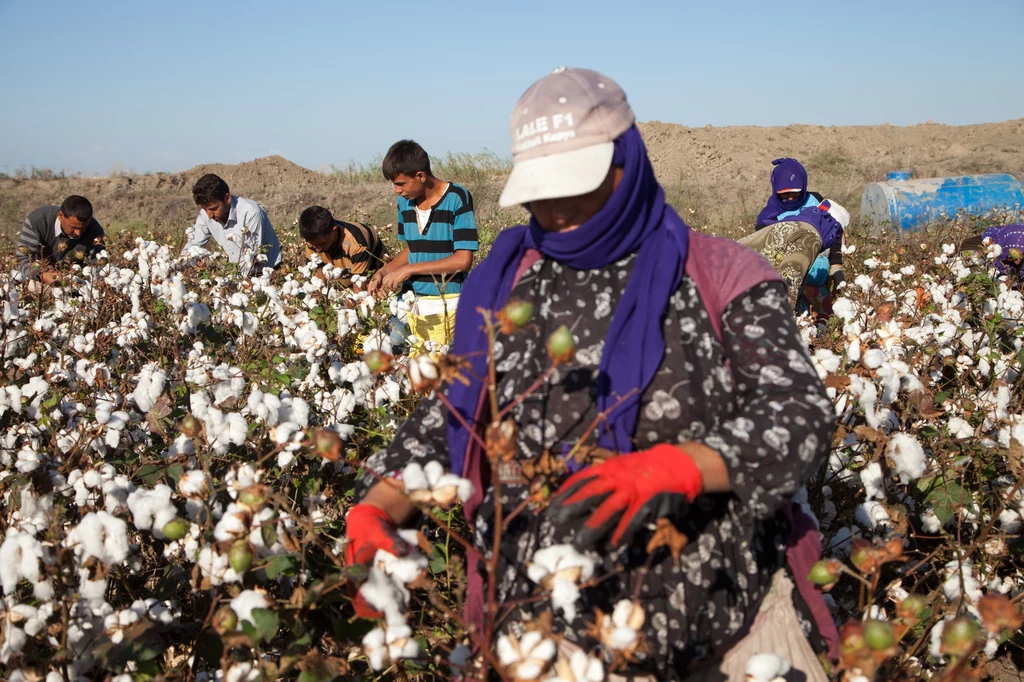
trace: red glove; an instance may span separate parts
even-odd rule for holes
[[[346,517],[346,537],[348,541],[345,552],[346,564],[369,566],[375,557],[377,550],[382,549],[398,557],[406,556],[411,552],[412,546],[398,535],[398,528],[394,521],[384,510],[369,504],[357,504],[351,508]],[[358,585],[349,581],[348,588],[357,616],[364,618],[379,618],[383,615],[371,607],[358,591]]]
[[[637,533],[659,518],[681,513],[702,491],[703,483],[701,472],[691,458],[674,445],[660,444],[648,450],[620,455],[578,472],[569,478],[557,491],[547,512],[550,520],[557,525],[577,527],[574,543],[581,548],[593,547],[611,531],[610,544],[615,548],[624,541],[631,542]],[[585,517],[581,527],[578,522]]]

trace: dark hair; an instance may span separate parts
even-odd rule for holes
[[[319,206],[312,206],[305,209],[301,214],[299,220],[299,229],[301,237],[307,241],[329,234],[333,227],[334,221],[332,214],[326,208]]]
[[[75,195],[71,195],[64,200],[60,208],[60,212],[67,218],[74,218],[83,223],[87,223],[92,219],[93,209],[91,202],[83,196]]]
[[[197,181],[193,187],[192,192],[196,205],[202,206],[211,202],[223,200],[226,195],[230,193],[229,187],[223,179],[212,173],[201,176]]]
[[[410,177],[421,171],[427,175],[431,175],[429,156],[419,144],[411,140],[400,140],[390,147],[382,162],[382,172],[386,180],[393,181],[400,173]]]

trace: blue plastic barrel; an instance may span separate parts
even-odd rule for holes
[[[867,184],[863,193],[860,211],[862,224],[876,229],[888,226],[904,231],[916,231],[932,220],[955,217],[959,213],[981,215],[996,211],[1024,211],[1024,174],[1001,173],[955,177],[894,180]]]
[[[905,170],[899,170],[897,171],[889,171],[887,174],[887,180],[891,181],[896,180],[908,180],[913,179],[914,175],[913,171]]]

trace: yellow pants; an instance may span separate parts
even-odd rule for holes
[[[410,329],[411,333],[423,341],[431,341],[440,345],[448,345],[452,344],[456,310],[458,303],[459,295],[448,295],[444,296],[418,296],[414,310],[407,315],[407,323]]]

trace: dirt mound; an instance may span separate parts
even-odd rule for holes
[[[640,125],[658,176],[670,201],[692,225],[735,236],[750,230],[752,220],[767,198],[772,158],[795,156],[809,169],[811,188],[842,203],[856,216],[864,184],[882,179],[889,170],[912,169],[921,177],[977,173],[1024,171],[1024,119],[965,126],[944,125],[823,127],[817,126],[694,128],[654,121]],[[97,178],[0,178],[0,243],[11,244],[26,214],[38,205],[60,202],[67,194],[80,193],[92,199],[101,223],[112,227],[148,227],[179,232],[196,218],[197,210],[191,198],[190,187],[203,173],[212,172],[226,179],[233,192],[263,203],[282,237],[287,239],[301,210],[314,203],[329,207],[336,216],[387,226],[395,221],[394,195],[388,183],[315,172],[275,155],[235,165],[205,164],[183,172]],[[521,210],[500,210],[496,204],[504,178],[501,174],[476,171],[472,176],[446,178],[465,184],[474,194],[478,220],[485,230],[493,231],[523,219]]]
[[[190,187],[200,176],[213,172],[223,178],[233,190],[240,194],[256,195],[258,191],[273,185],[283,185],[291,187],[300,187],[324,184],[327,180],[326,176],[296,164],[280,156],[274,155],[234,165],[216,164],[205,164],[196,166],[179,174]]]

